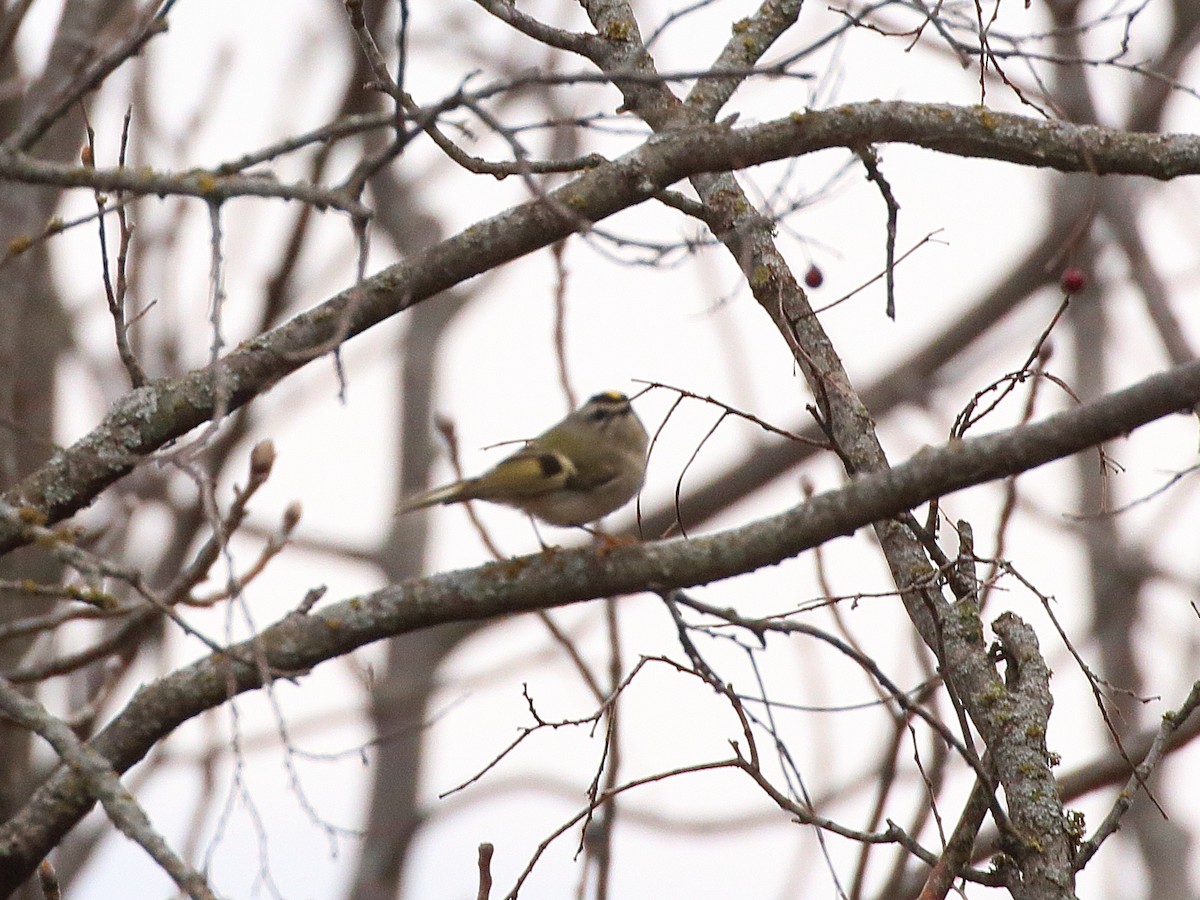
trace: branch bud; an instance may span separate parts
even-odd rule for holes
[[[270,439],[265,439],[254,446],[250,456],[250,473],[252,479],[258,481],[265,480],[269,475],[276,457],[274,445]]]

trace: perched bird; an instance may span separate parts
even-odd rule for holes
[[[559,526],[579,526],[591,523],[624,505],[637,494],[644,481],[648,434],[624,393],[606,392],[594,396],[559,422],[485,473],[413,496],[401,504],[398,511],[402,513],[438,504],[448,504],[477,499],[515,507],[544,522]]]

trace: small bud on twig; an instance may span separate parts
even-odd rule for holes
[[[255,445],[250,455],[250,468],[251,478],[255,480],[263,480],[268,477],[275,461],[275,449],[273,443],[269,438]]]
[[[302,515],[302,504],[298,501],[293,501],[286,507],[283,515],[282,530],[285,536],[290,534],[294,529],[300,520]]]

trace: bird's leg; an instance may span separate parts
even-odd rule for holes
[[[529,521],[540,546],[542,552],[546,552],[552,549],[543,539],[533,516],[528,516]]]
[[[585,525],[577,526],[591,535],[598,549],[601,554],[607,553],[620,546],[632,544],[637,542],[635,538],[611,535],[599,528],[595,528]]]

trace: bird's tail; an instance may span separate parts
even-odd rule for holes
[[[417,494],[401,502],[397,509],[398,515],[439,504],[446,504],[458,502],[469,499],[465,490],[466,482],[457,482]]]

